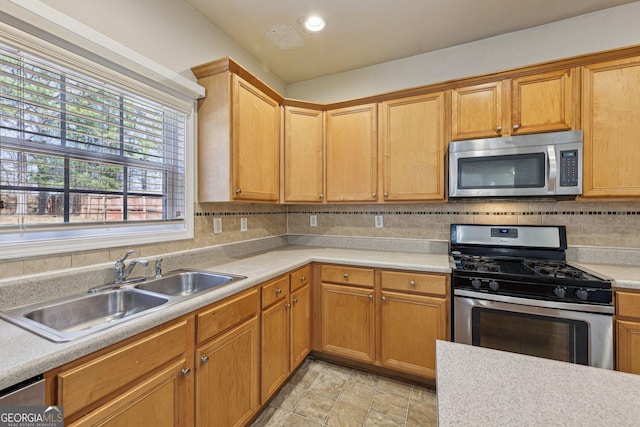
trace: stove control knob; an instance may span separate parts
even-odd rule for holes
[[[576,291],[576,295],[579,299],[583,300],[587,300],[588,298],[588,291],[584,289],[581,288]]]
[[[563,298],[565,297],[567,288],[565,287],[558,286],[554,289],[554,293],[557,297],[561,298]]]
[[[489,286],[493,291],[497,291],[499,288],[499,283],[494,280],[490,280],[489,282]]]
[[[471,281],[471,285],[476,289],[480,289],[481,285],[481,281],[478,279],[472,279]]]

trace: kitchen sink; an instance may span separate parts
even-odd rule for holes
[[[2,317],[24,328],[54,341],[69,341],[95,332],[136,317],[169,302],[169,298],[161,295],[156,295],[133,289],[114,289],[105,292],[68,297],[52,301],[14,308],[3,312]]]
[[[227,274],[203,271],[185,270],[175,270],[167,276],[138,285],[134,288],[171,296],[191,296],[196,294],[232,283],[233,281],[246,278],[245,276],[231,275]]]

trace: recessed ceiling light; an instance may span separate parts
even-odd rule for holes
[[[304,27],[308,30],[313,32],[317,32],[322,30],[325,26],[326,24],[324,20],[320,17],[318,16],[309,16],[304,22]]]

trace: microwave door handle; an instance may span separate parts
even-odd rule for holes
[[[554,146],[547,146],[548,160],[548,165],[549,169],[548,174],[548,190],[554,192],[556,187],[557,167],[556,155]]]

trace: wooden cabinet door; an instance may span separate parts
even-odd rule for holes
[[[616,323],[616,336],[617,340],[616,353],[616,370],[636,374],[640,374],[640,322],[621,321],[619,319]]]
[[[261,392],[261,396],[262,402],[266,402],[284,382],[290,373],[289,364],[290,355],[289,348],[289,327],[290,305],[287,298],[262,311],[262,334],[261,355],[262,359]]]
[[[383,102],[380,106],[379,117],[380,140],[383,154],[382,164],[383,174],[383,197],[385,201],[444,200],[444,189],[445,161],[444,156],[446,144],[445,127],[445,92],[430,94]]]
[[[323,189],[324,182],[323,149],[324,142],[323,129],[323,115],[322,111],[286,106],[284,110],[284,202],[320,203],[324,200]]]
[[[305,358],[311,351],[311,285],[308,284],[291,293],[291,308],[290,331],[290,366],[292,370],[302,363]]]
[[[374,363],[374,311],[373,290],[360,288],[322,283],[321,288],[322,313],[321,328],[321,351],[368,363]]]
[[[448,340],[447,325],[447,300],[443,298],[437,298],[391,292],[382,292],[381,317],[381,363],[387,367],[430,378],[435,378],[436,347],[436,339]]]
[[[68,425],[73,427],[96,426],[123,427],[134,426],[161,426],[172,427],[181,426],[188,427],[193,404],[188,398],[189,394],[188,389],[193,383],[181,371],[186,368],[186,358],[172,363],[111,401]]]
[[[233,74],[233,102],[232,155],[233,173],[232,188],[234,200],[277,201],[279,197],[280,126],[280,108],[278,102],[266,95],[238,76]]]
[[[511,97],[512,103],[511,110],[511,134],[517,134],[566,130],[572,129],[573,125],[574,100],[573,93],[573,69],[550,72],[516,78],[511,81]]]
[[[257,316],[239,326],[213,340],[208,344],[196,349],[196,397],[195,401],[196,425],[201,427],[216,426],[245,426],[260,408],[259,395],[259,329]]]
[[[377,131],[376,127],[377,119],[377,104],[371,104],[327,111],[326,116],[326,201],[333,202],[365,201],[372,202],[377,201]]]
[[[452,140],[459,140],[502,136],[505,121],[503,116],[505,112],[503,105],[503,83],[499,81],[467,87],[452,89]]]
[[[583,197],[640,197],[640,141],[638,137],[640,133],[640,57],[632,58],[590,65],[583,68],[583,97],[582,122],[584,135],[583,182]]]

